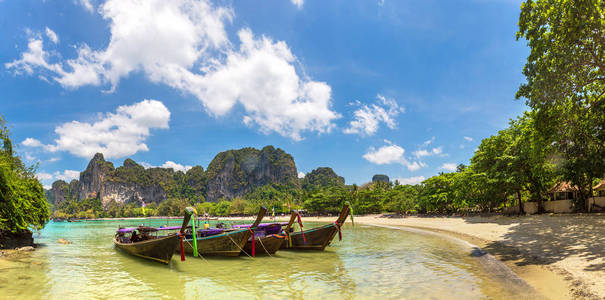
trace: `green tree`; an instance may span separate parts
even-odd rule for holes
[[[531,51],[523,71],[528,81],[520,86],[516,96],[526,98],[528,104],[536,114],[537,127],[541,134],[550,138],[563,159],[561,171],[564,180],[568,180],[579,187],[581,200],[577,208],[584,209],[583,200],[590,195],[592,179],[605,175],[602,156],[605,158],[605,69],[605,1],[601,0],[580,1],[576,0],[527,0],[522,4],[517,39],[524,38],[528,41]]]
[[[46,200],[44,191],[42,186],[35,176],[35,167],[26,167],[22,162],[20,158],[13,153],[12,143],[10,139],[10,133],[4,121],[0,116],[0,139],[2,143],[0,150],[0,230],[6,230],[14,232],[23,230],[27,230],[31,227],[38,228],[42,228],[49,218],[49,206]]]

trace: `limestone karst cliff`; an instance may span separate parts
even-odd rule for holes
[[[80,173],[79,180],[74,180],[69,184],[61,180],[54,182],[48,194],[52,202],[59,204],[67,200],[80,200],[99,197],[104,207],[113,200],[118,203],[141,202],[149,203],[154,202],[158,203],[170,197],[197,198],[215,202],[222,198],[230,199],[242,196],[258,187],[270,184],[286,185],[295,188],[300,187],[297,175],[297,170],[292,156],[281,149],[267,146],[261,150],[250,148],[224,151],[216,155],[209,165],[206,171],[200,166],[196,166],[190,169],[185,173],[166,168],[150,168],[146,169],[131,159],[126,159],[120,167],[115,168],[113,163],[106,161],[101,153],[97,153],[90,161],[84,171]]]

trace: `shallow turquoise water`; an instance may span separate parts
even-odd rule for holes
[[[118,225],[127,226],[141,224],[141,220],[89,221],[77,223],[50,223],[41,232],[34,234],[35,240],[42,245],[34,252],[0,261],[0,298],[5,299],[155,298],[170,299],[378,299],[505,299],[518,296],[508,291],[506,284],[484,270],[482,264],[465,249],[453,242],[439,237],[397,230],[347,224],[343,230],[343,241],[334,240],[325,252],[302,252],[280,251],[273,257],[205,258],[188,257],[184,263],[177,254],[168,266],[130,256],[115,249],[111,240]],[[72,241],[71,245],[62,245],[57,242],[61,237]],[[307,229],[317,224],[304,224]],[[168,223],[156,220],[156,225]],[[180,222],[172,219],[171,226]]]

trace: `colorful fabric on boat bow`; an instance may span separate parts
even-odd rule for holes
[[[338,222],[335,221],[334,224],[338,232],[339,237],[339,241],[342,241],[342,234],[340,224],[339,226]]]
[[[301,231],[303,239],[304,244],[306,244],[306,240],[303,229],[303,226],[300,214],[297,211],[297,217],[298,221]],[[290,243],[291,245],[291,240]]]

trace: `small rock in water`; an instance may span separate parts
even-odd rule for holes
[[[30,246],[26,246],[24,247],[18,248],[15,250],[20,251],[34,251],[34,247]]]
[[[68,240],[62,238],[58,240],[58,243],[66,245],[69,244],[73,243],[72,242]]]

